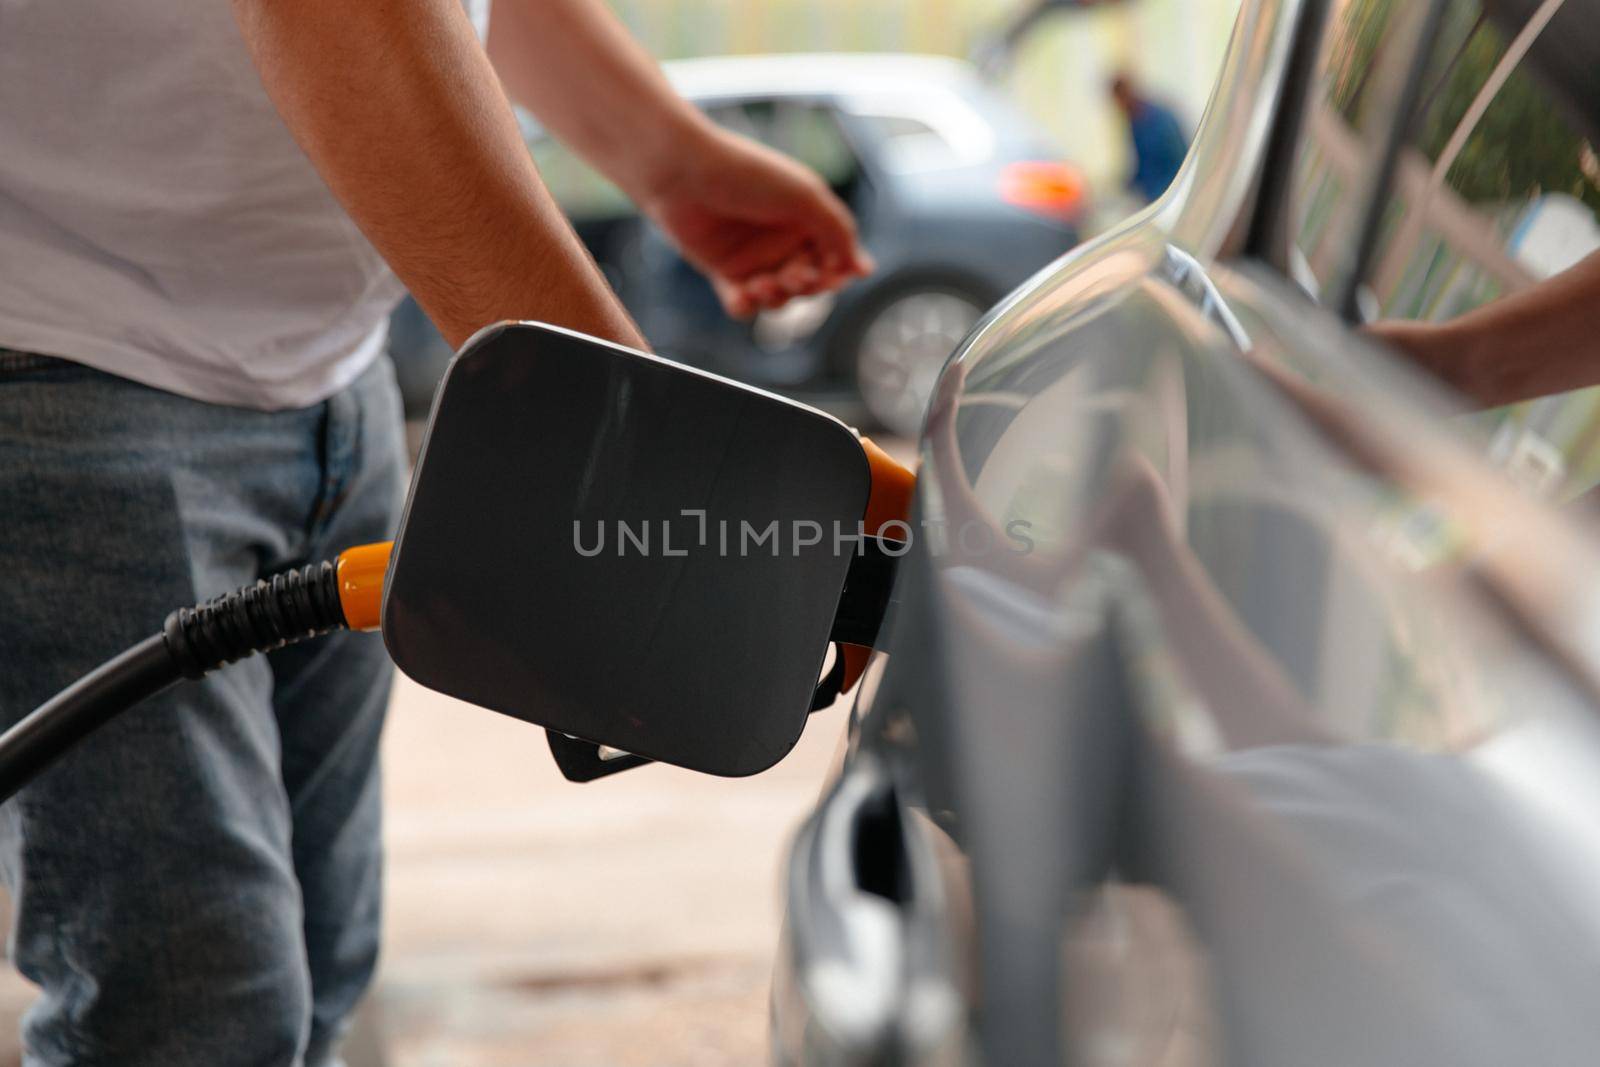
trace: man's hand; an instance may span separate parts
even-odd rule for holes
[[[1476,383],[1471,380],[1472,367],[1460,350],[1459,341],[1452,338],[1448,325],[1412,320],[1381,320],[1367,325],[1361,329],[1366,336],[1381,341],[1419,367],[1458,391],[1470,396],[1475,394]]]
[[[511,96],[532,111],[546,128],[612,180],[674,240],[687,259],[710,278],[727,310],[736,317],[779,306],[792,296],[832,289],[872,269],[871,260],[858,245],[849,212],[814,173],[785,156],[719,128],[675,92],[658,67],[601,0],[496,0],[489,28],[489,53]]]
[[[793,297],[831,290],[872,271],[874,262],[858,243],[852,215],[815,173],[785,156],[739,136],[709,126],[702,142],[681,154],[681,163],[640,196],[640,208],[672,238],[687,259],[707,276],[729,314],[741,318],[781,305]]]
[[[1595,252],[1560,273],[1445,322],[1383,321],[1364,328],[1367,335],[1390,345],[1412,361],[1486,408],[1600,385],[1600,252]]]

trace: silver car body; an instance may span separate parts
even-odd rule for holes
[[[1328,1064],[1483,1065],[1594,1063],[1600,1030],[1600,562],[1589,520],[1512,484],[1451,396],[1362,339],[1334,302],[1309,299],[1307,285],[1359,296],[1360,245],[1392,157],[1376,137],[1335,253],[1293,246],[1290,201],[1304,193],[1305,101],[1327,22],[1352,4],[1247,0],[1193,152],[1171,192],[1148,211],[1049,267],[992,311],[947,364],[923,434],[916,518],[884,639],[859,693],[840,773],[796,838],[786,879],[787,918],[774,985],[773,1055],[782,1064]],[[1432,4],[1396,5],[1396,52],[1438,30]]]

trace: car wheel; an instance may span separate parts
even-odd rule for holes
[[[862,400],[871,416],[887,429],[903,436],[916,436],[945,361],[986,310],[988,302],[967,288],[941,283],[920,283],[890,292],[871,306],[852,335],[854,375]]]

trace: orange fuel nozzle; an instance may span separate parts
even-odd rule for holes
[[[906,521],[909,517],[912,497],[916,483],[916,473],[896,460],[869,438],[862,436],[860,442],[868,460],[871,476],[871,487],[864,519],[867,534],[879,535],[889,523]]]
[[[869,438],[862,436],[859,441],[867,457],[871,474],[871,486],[864,521],[865,532],[871,535],[881,535],[894,539],[895,530],[887,528],[908,522],[916,480],[915,472],[895,459]],[[844,676],[841,692],[852,688],[864,672],[870,657],[871,649],[863,645],[841,644],[840,648],[844,662]],[[908,526],[900,531],[902,540],[908,538],[910,531]]]
[[[340,553],[336,561],[336,576],[340,603],[349,629],[355,631],[371,631],[379,628],[384,584],[393,542],[380,542],[352,547]]]

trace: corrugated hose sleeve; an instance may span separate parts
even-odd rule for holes
[[[177,609],[167,617],[162,631],[167,645],[184,678],[197,679],[227,663],[346,627],[339,594],[336,563],[326,561],[276,575],[194,607]]]

